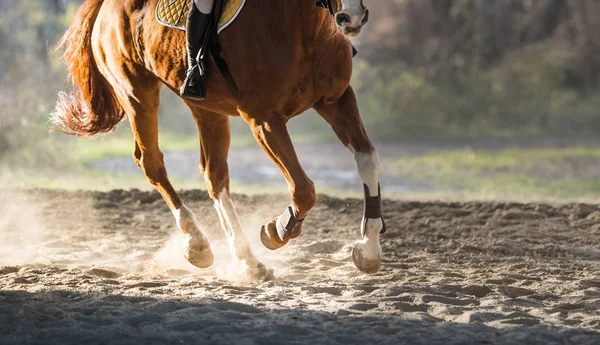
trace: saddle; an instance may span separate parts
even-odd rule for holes
[[[180,30],[185,31],[187,16],[191,2],[190,0],[159,0],[157,5],[156,16],[158,22],[168,27]],[[243,8],[247,0],[222,0],[220,6],[217,2],[214,7],[221,13],[216,15],[219,19],[217,25],[217,33],[219,33],[233,23]]]

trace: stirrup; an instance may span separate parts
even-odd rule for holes
[[[186,72],[187,74],[183,84],[180,90],[180,96],[186,98],[199,101],[205,100],[206,96],[206,88],[204,78],[200,70],[199,64],[197,64]]]

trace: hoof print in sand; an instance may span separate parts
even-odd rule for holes
[[[116,272],[104,269],[94,268],[93,268],[85,272],[88,275],[103,278],[113,279],[121,277],[121,274],[120,274]]]

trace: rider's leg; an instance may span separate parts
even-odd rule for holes
[[[186,78],[180,91],[180,96],[198,100],[204,100],[206,93],[203,63],[197,59],[202,58],[198,56],[202,43],[204,37],[210,21],[210,15],[212,11],[214,0],[193,0],[189,10],[186,30],[187,46],[187,53],[188,69]]]
[[[213,11],[214,0],[193,0],[195,5],[199,10],[201,12],[205,14],[209,14]]]

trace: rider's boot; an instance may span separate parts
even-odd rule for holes
[[[186,47],[187,53],[188,68],[186,77],[179,94],[183,97],[196,100],[204,100],[206,96],[206,84],[204,76],[204,68],[203,61],[198,59],[204,57],[197,57],[201,48],[202,42],[210,21],[210,14],[204,14],[192,3],[189,10],[186,30],[187,43]]]

